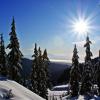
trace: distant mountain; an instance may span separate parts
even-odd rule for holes
[[[61,76],[67,68],[69,68],[71,64],[67,63],[68,62],[64,62],[60,61],[62,62],[51,61],[49,65],[49,67],[50,79],[53,85],[55,85],[59,84],[59,81],[58,81]],[[22,73],[23,77],[28,77],[30,75],[32,66],[32,60],[25,58],[23,58],[22,61],[23,68]],[[64,77],[65,77],[65,76],[64,75]]]
[[[22,69],[22,74],[24,77],[28,77],[30,74],[32,66],[32,60],[25,58],[23,58],[22,61],[23,71]]]
[[[64,62],[51,62],[49,66],[49,72],[51,76],[50,78],[53,84],[53,85],[57,85],[60,84],[60,81],[58,81],[59,79],[66,69],[69,69],[71,64],[68,64]]]
[[[66,59],[66,62],[61,61],[51,61],[49,67],[50,79],[53,85],[59,85],[57,84],[67,83],[69,81],[70,69],[71,64],[69,62],[68,64]],[[32,60],[25,58],[23,58],[22,61],[23,68],[22,73],[23,77],[24,77],[28,78],[31,72],[32,64]],[[97,58],[92,59],[92,63],[94,64],[98,61],[99,57],[95,57]],[[80,64],[80,67],[82,71],[82,68],[83,64]]]
[[[60,74],[57,80],[57,85],[64,84],[68,83],[70,78],[70,73],[71,67],[69,67],[65,69],[62,74]],[[97,58],[92,59],[92,64],[95,65],[100,59],[99,57],[95,57]],[[84,67],[83,69],[84,63],[85,62],[79,64],[80,71],[80,74],[82,74]]]

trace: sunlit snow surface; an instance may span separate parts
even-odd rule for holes
[[[7,79],[3,80],[0,80],[0,100],[5,100],[7,99],[2,99],[2,95],[11,89],[12,91],[13,97],[9,99],[6,100],[44,100],[44,99],[32,92],[26,88],[22,86],[16,82],[11,80],[5,80]]]
[[[69,98],[66,96],[65,98],[64,96],[62,100],[100,100],[100,97],[99,97],[95,95],[92,97],[84,96],[80,95],[77,97]]]
[[[95,95],[91,94],[91,96],[87,95],[88,96],[84,95],[80,95],[76,97],[71,97],[71,96],[67,94],[68,92],[67,88],[66,91],[51,91],[53,90],[50,91],[49,89],[48,93],[49,97],[48,100],[100,100],[100,97],[99,97]],[[67,85],[62,85],[56,86],[53,88],[57,88],[55,87],[60,88],[62,89],[62,87],[68,87],[68,83]],[[67,96],[62,95],[62,93],[63,93],[66,92],[66,95]]]

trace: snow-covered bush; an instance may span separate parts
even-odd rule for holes
[[[8,91],[3,93],[2,96],[3,99],[9,99],[13,97],[12,90],[11,89],[9,90]]]

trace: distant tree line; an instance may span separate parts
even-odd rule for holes
[[[48,69],[49,61],[50,63],[48,56],[46,48],[42,54],[42,52],[40,46],[37,50],[37,45],[35,42],[34,54],[32,55],[33,61],[32,68],[29,80],[28,80],[30,84],[29,85],[28,87],[25,79],[25,78],[22,77],[21,72],[23,69],[23,67],[21,61],[23,57],[23,55],[21,51],[20,52],[20,47],[16,32],[15,23],[15,22],[14,18],[13,18],[11,26],[11,32],[9,33],[10,39],[10,41],[6,48],[10,49],[9,50],[8,54],[6,54],[5,49],[4,41],[3,36],[3,34],[0,34],[0,76],[2,77],[6,77],[12,80],[14,80],[19,83],[27,87],[34,92],[46,99],[47,99],[47,90],[50,86],[49,76]]]

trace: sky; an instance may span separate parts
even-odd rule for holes
[[[91,28],[89,31],[89,35],[91,42],[92,40],[91,50],[93,54],[93,58],[98,56],[98,52],[100,48],[100,42],[99,44],[100,38],[100,0],[0,0],[0,33],[4,34],[5,45],[6,47],[9,42],[9,34],[11,30],[11,26],[12,18],[14,15],[16,26],[16,31],[18,38],[20,42],[20,48],[23,53],[24,57],[31,58],[31,56],[34,52],[34,44],[37,43],[38,47],[40,46],[42,50],[43,51],[46,47],[50,59],[71,61],[72,57],[74,45],[75,44],[77,44],[78,54],[80,58],[80,61],[83,61],[85,56],[85,49],[83,46],[85,42],[86,38],[86,34],[80,35],[76,32],[73,29],[72,24],[76,22],[80,18],[84,18],[82,19],[88,20],[89,26],[91,26]],[[6,50],[7,52],[10,50]]]

